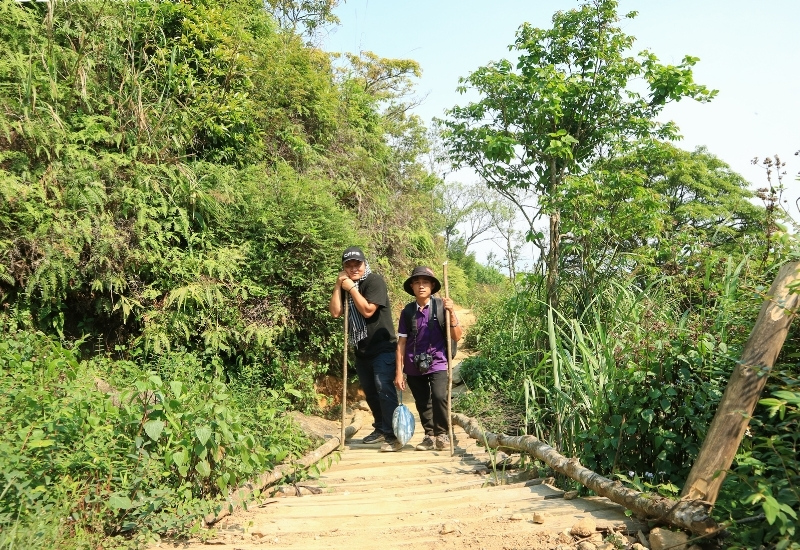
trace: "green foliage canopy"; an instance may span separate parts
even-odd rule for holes
[[[698,264],[714,257],[753,255],[765,245],[767,217],[764,207],[754,204],[746,181],[703,147],[691,152],[683,151],[667,143],[653,141],[642,143],[625,155],[597,162],[585,176],[568,178],[564,185],[563,253],[560,269],[576,292],[570,295],[580,311],[606,283],[616,277],[634,274],[646,284],[661,275],[677,275],[690,280]]]
[[[278,26],[260,2],[126,3],[84,2],[39,6],[0,1],[0,84],[0,301],[33,312],[37,327],[69,338],[91,333],[97,351],[132,342],[155,354],[182,347],[224,357],[234,371],[252,360],[264,366],[264,382],[280,384],[287,368],[297,360],[321,361],[337,356],[334,323],[323,309],[342,247],[354,242],[367,243],[391,280],[395,267],[402,274],[410,263],[439,256],[444,248],[434,236],[439,216],[429,208],[437,181],[415,161],[425,146],[423,126],[402,107],[420,67],[412,61],[350,56],[348,71],[334,70],[329,54],[303,44],[299,36]],[[408,232],[409,219],[421,220]]]

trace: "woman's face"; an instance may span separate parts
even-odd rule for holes
[[[357,260],[348,260],[344,265],[344,271],[352,281],[358,281],[364,275],[366,266],[365,263]]]

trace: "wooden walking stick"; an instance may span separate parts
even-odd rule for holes
[[[451,357],[452,347],[450,334],[451,316],[449,310],[445,310],[446,322],[446,340],[448,375],[447,408],[448,429],[450,446],[450,456],[454,456],[454,442],[453,425],[451,417],[452,385],[452,378],[453,378]],[[443,263],[443,274],[445,293],[445,298],[449,298],[449,292],[447,262]]]
[[[345,295],[342,302],[344,310],[344,342],[343,365],[343,378],[342,382],[343,386],[342,393],[342,409],[341,430],[339,451],[344,451],[345,435],[346,411],[347,389],[347,372],[348,350],[348,338],[349,306],[348,299]]]

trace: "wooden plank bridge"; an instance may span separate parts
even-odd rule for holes
[[[455,454],[451,457],[449,451],[414,451],[424,435],[415,412],[417,427],[414,437],[399,453],[379,453],[379,444],[362,444],[360,437],[372,431],[368,425],[348,442],[336,461],[317,478],[291,485],[273,488],[260,504],[222,519],[215,527],[210,540],[185,543],[162,542],[158,548],[206,549],[210,547],[231,550],[266,548],[296,549],[411,548],[419,549],[476,548],[495,550],[510,548],[555,548],[573,545],[585,538],[601,547],[604,537],[613,532],[634,534],[645,525],[626,516],[623,508],[604,498],[585,498],[565,499],[565,493],[541,479],[530,479],[524,470],[503,470],[494,453],[480,446],[459,427],[455,427]],[[594,536],[572,537],[568,530],[579,521],[589,518],[596,523]],[[330,437],[336,437],[336,423],[331,423]]]

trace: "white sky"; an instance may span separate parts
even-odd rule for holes
[[[713,102],[701,105],[689,99],[666,107],[666,117],[676,122],[685,138],[677,145],[689,151],[702,144],[750,181],[754,188],[766,186],[764,170],[751,165],[751,159],[779,154],[786,163],[787,206],[796,219],[800,218],[794,202],[800,195],[800,184],[795,177],[800,169],[800,158],[794,155],[800,148],[800,0],[620,0],[620,14],[633,10],[640,12],[635,19],[622,21],[625,32],[636,37],[634,52],[649,48],[663,63],[678,64],[686,54],[701,58],[694,68],[695,81],[720,92]],[[330,51],[371,51],[382,57],[415,59],[424,71],[417,88],[420,95],[428,94],[426,100],[414,111],[428,123],[433,116],[443,116],[444,110],[469,100],[455,91],[459,79],[488,62],[512,56],[507,47],[514,41],[516,29],[524,22],[549,29],[554,11],[572,9],[580,4],[575,0],[349,0],[335,10],[342,23],[323,40],[323,48]]]

